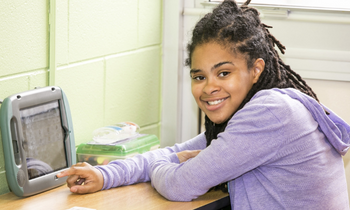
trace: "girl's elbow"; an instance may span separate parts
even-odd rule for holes
[[[167,199],[167,200],[177,202],[188,202],[193,200],[197,198],[195,197],[191,198],[190,196],[176,195],[163,195],[163,194],[161,195]]]
[[[160,194],[168,200],[170,201],[181,202],[186,202],[191,201],[197,198],[198,196],[193,195],[189,194],[189,192],[185,190],[177,189],[166,189],[168,190],[160,191],[162,190],[157,190]]]

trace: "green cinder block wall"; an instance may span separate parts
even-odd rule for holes
[[[162,45],[162,0],[145,1],[141,0],[61,0],[56,2],[56,55],[57,69],[55,79],[55,84],[63,89],[68,98],[72,115],[76,145],[90,141],[92,136],[92,131],[98,127],[123,121],[132,121],[140,125],[142,133],[156,134],[159,138],[160,127],[161,91],[161,81],[162,67],[161,63]],[[49,60],[49,1],[37,1],[23,0],[19,1],[5,0],[1,2],[0,13],[0,99],[16,93],[49,85],[49,76],[48,72]],[[2,141],[0,136],[0,195],[10,191],[6,181]]]

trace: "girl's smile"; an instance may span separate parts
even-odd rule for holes
[[[258,79],[264,68],[264,61],[261,59],[257,59],[251,69],[248,69],[244,56],[238,54],[234,54],[230,52],[217,43],[211,42],[196,47],[192,55],[191,71],[190,73],[192,80],[191,85],[192,89],[192,93],[199,107],[208,116],[210,120],[217,124],[220,124],[228,120],[236,111],[253,85]]]
[[[218,109],[224,105],[224,101],[229,97],[225,97],[227,98],[212,100],[207,100],[209,101],[203,100],[205,101],[202,101],[207,103],[206,108],[208,110],[213,111],[217,109]]]
[[[208,101],[207,103],[210,105],[215,105],[219,104],[225,100],[226,98],[225,99],[221,99],[213,101]]]

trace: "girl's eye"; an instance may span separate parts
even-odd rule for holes
[[[221,72],[219,75],[219,77],[223,77],[228,75],[230,72]]]
[[[194,76],[193,79],[196,80],[201,81],[199,80],[204,80],[206,78],[203,76]]]

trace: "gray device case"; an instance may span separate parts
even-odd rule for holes
[[[15,195],[22,197],[33,195],[53,188],[64,184],[67,178],[57,178],[55,175],[76,163],[75,145],[73,129],[70,111],[68,101],[63,91],[59,87],[53,86],[40,88],[9,96],[2,102],[0,113],[0,123],[5,161],[6,177],[10,188]]]

